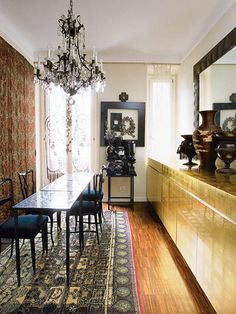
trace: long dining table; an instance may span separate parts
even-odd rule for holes
[[[66,174],[47,185],[43,188],[17,204],[13,208],[15,222],[16,264],[18,287],[21,283],[20,276],[20,252],[19,248],[18,227],[18,210],[24,210],[27,214],[27,210],[34,209],[40,214],[45,209],[50,210],[55,210],[59,212],[66,212],[66,277],[67,287],[70,283],[70,225],[69,212],[75,201],[81,197],[82,192],[91,181],[94,174],[90,172],[88,173],[80,173]]]

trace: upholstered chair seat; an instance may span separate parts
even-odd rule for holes
[[[1,238],[11,239],[11,257],[13,252],[13,245],[15,238],[15,231],[18,230],[18,238],[23,240],[28,239],[30,240],[33,271],[35,275],[36,270],[35,247],[35,237],[42,231],[42,240],[43,248],[42,252],[48,251],[47,228],[48,216],[44,215],[19,215],[16,217],[14,217],[13,207],[14,203],[13,188],[13,182],[11,178],[5,178],[0,181],[0,187],[1,189],[0,194],[2,197],[0,200],[0,205],[1,209],[4,206],[9,205],[10,212],[10,216],[0,224],[0,253],[1,251]],[[17,218],[17,230],[15,224],[15,218]]]
[[[42,228],[43,224],[47,223],[48,219],[48,217],[44,215],[21,215],[23,216],[18,216],[18,234],[19,238],[24,239],[29,239],[33,238],[39,233]],[[11,217],[7,219],[1,224],[0,225],[0,231],[1,237],[6,238],[11,238],[11,239],[15,237],[15,222],[13,217]]]

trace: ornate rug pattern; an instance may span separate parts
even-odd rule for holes
[[[103,224],[103,232],[100,236],[100,245],[97,244],[96,237],[94,233],[85,233],[85,248],[80,256],[78,234],[70,234],[70,255],[71,283],[68,289],[65,283],[66,276],[65,257],[65,232],[59,233],[55,231],[54,238],[55,243],[53,247],[49,242],[49,252],[47,257],[42,255],[41,237],[36,239],[37,272],[33,275],[31,258],[30,243],[26,242],[21,248],[21,287],[17,287],[15,264],[15,255],[9,260],[9,247],[0,256],[0,313],[94,313],[98,314],[103,313],[107,314],[114,313],[140,313],[140,309],[137,294],[130,230],[127,213],[119,212],[105,212],[105,220]]]

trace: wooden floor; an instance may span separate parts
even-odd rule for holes
[[[151,216],[147,204],[143,203],[136,203],[134,211],[123,207],[113,206],[112,209],[118,211],[122,210],[128,212],[132,233],[134,253],[136,262],[136,270],[139,284],[140,296],[142,307],[142,314],[172,313],[176,314],[215,313],[214,309],[210,305],[198,285],[194,277],[189,269],[163,226],[160,222],[156,222]]]

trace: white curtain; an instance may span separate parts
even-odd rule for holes
[[[60,87],[54,87],[48,94],[44,93],[44,97],[42,97],[43,91],[36,92],[36,95],[39,100],[36,104],[36,110],[40,116],[38,123],[36,123],[38,129],[37,132],[37,175],[38,187],[41,187],[48,182],[65,173],[78,172],[86,172],[91,170],[92,164],[91,152],[94,151],[94,137],[93,133],[94,125],[94,96],[92,91],[88,91],[72,97],[74,105],[67,101],[68,97]]]
[[[176,68],[170,65],[162,64],[152,65],[148,66],[148,81],[149,85],[148,102],[149,106],[148,119],[148,156],[161,161],[165,161],[171,158],[171,154],[175,148],[175,108],[174,104],[175,92],[175,76]]]
[[[68,96],[63,91],[60,87],[54,87],[47,97],[46,105],[45,134],[46,153],[47,161],[47,168],[51,171],[58,171],[62,173],[68,172],[89,171],[90,167],[90,152],[91,140],[90,121],[91,99],[91,92],[89,91],[85,93],[73,96],[74,104],[72,104],[67,100]]]

